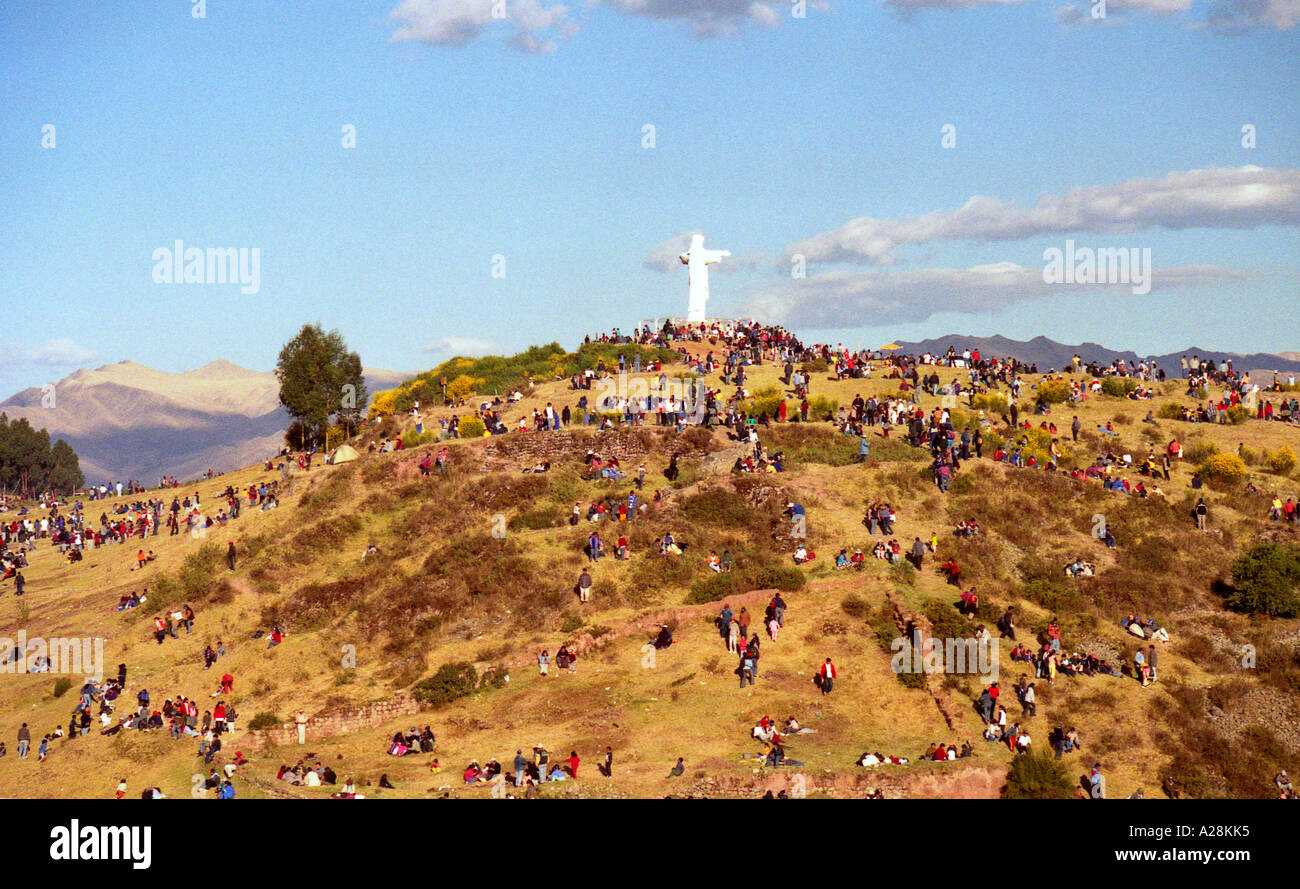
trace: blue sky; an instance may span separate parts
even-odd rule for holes
[[[492,18],[494,0],[393,0],[288,4],[206,0],[197,19],[192,0],[115,5],[15,1],[0,7],[0,343],[0,395],[123,358],[178,372],[221,358],[265,370],[304,321],[338,328],[368,366],[420,371],[456,351],[505,351],[686,310],[686,272],[671,259],[694,230],[733,256],[713,269],[711,310],[721,315],[758,311],[814,340],[870,345],[951,333],[1088,340],[1153,354],[1194,345],[1243,351],[1300,349],[1300,82],[1300,0],[1111,0],[1104,20],[1090,17],[1091,3],[960,0],[822,0],[794,18],[790,0],[505,0],[506,19]],[[1043,285],[1044,251],[1072,240],[1082,247],[1151,249],[1151,293],[1100,284]],[[190,246],[259,248],[260,291],[245,295],[237,284],[156,284],[153,251],[179,240]],[[355,126],[356,147],[342,147],[343,126]],[[1244,125],[1255,127],[1255,148],[1242,146]],[[505,257],[505,277],[492,277],[495,254]],[[805,258],[806,278],[792,277],[795,257]],[[955,127],[955,146],[941,144],[946,124]]]

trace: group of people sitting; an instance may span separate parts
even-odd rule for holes
[[[422,731],[412,727],[406,733],[399,731],[395,733],[388,749],[388,756],[400,756],[434,752],[436,738],[430,727],[426,725]]]
[[[959,751],[955,744],[950,743],[946,745],[937,742],[931,744],[922,759],[926,761],[952,761],[973,756],[973,750],[969,741],[964,741]]]
[[[337,777],[335,772],[327,766],[318,762],[314,765],[307,765],[301,759],[293,768],[283,763],[277,771],[276,779],[297,786],[310,786],[333,785],[337,784]]]
[[[1064,570],[1064,574],[1069,577],[1094,577],[1096,573],[1095,565],[1076,557],[1073,561],[1065,566]]]

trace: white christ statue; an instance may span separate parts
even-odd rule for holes
[[[679,255],[680,262],[688,267],[689,298],[687,319],[688,323],[701,322],[706,318],[706,306],[709,294],[708,275],[708,265],[720,262],[722,258],[731,256],[730,250],[706,250],[703,246],[704,236],[700,234],[693,234],[689,251]]]

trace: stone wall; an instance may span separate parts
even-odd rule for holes
[[[399,692],[391,698],[371,703],[321,711],[309,717],[306,728],[306,741],[317,740],[383,724],[399,716],[412,715],[419,712],[418,704],[408,692]],[[260,749],[270,745],[288,745],[297,743],[297,727],[295,723],[289,722],[269,729],[251,732],[244,744],[253,749]]]

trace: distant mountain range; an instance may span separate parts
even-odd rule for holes
[[[264,459],[279,450],[290,419],[278,401],[279,384],[273,372],[252,370],[221,360],[184,373],[167,373],[128,361],[77,371],[55,384],[53,409],[43,408],[41,388],[27,388],[0,404],[0,410],[11,418],[24,417],[36,428],[46,428],[53,439],[65,438],[79,455],[81,468],[89,484],[134,479],[153,486],[162,475],[173,475],[182,480],[199,476],[207,470],[226,471]],[[392,387],[412,375],[392,371],[364,369],[369,393]]]
[[[916,342],[896,341],[904,352],[916,354],[944,354],[951,344],[960,354],[964,349],[979,350],[982,357],[1010,357],[1029,364],[1037,364],[1040,373],[1052,369],[1060,369],[1071,362],[1076,353],[1086,362],[1095,361],[1104,365],[1121,358],[1132,362],[1152,359],[1170,375],[1176,376],[1181,373],[1181,357],[1195,355],[1218,362],[1231,358],[1234,369],[1249,370],[1254,378],[1267,373],[1261,381],[1270,381],[1273,370],[1284,373],[1300,371],[1300,352],[1240,354],[1194,347],[1162,355],[1140,355],[1131,351],[1117,351],[1089,342],[1076,345],[1062,344],[1041,336],[1026,342],[1012,340],[1001,336],[985,337],[964,336],[955,334]]]

